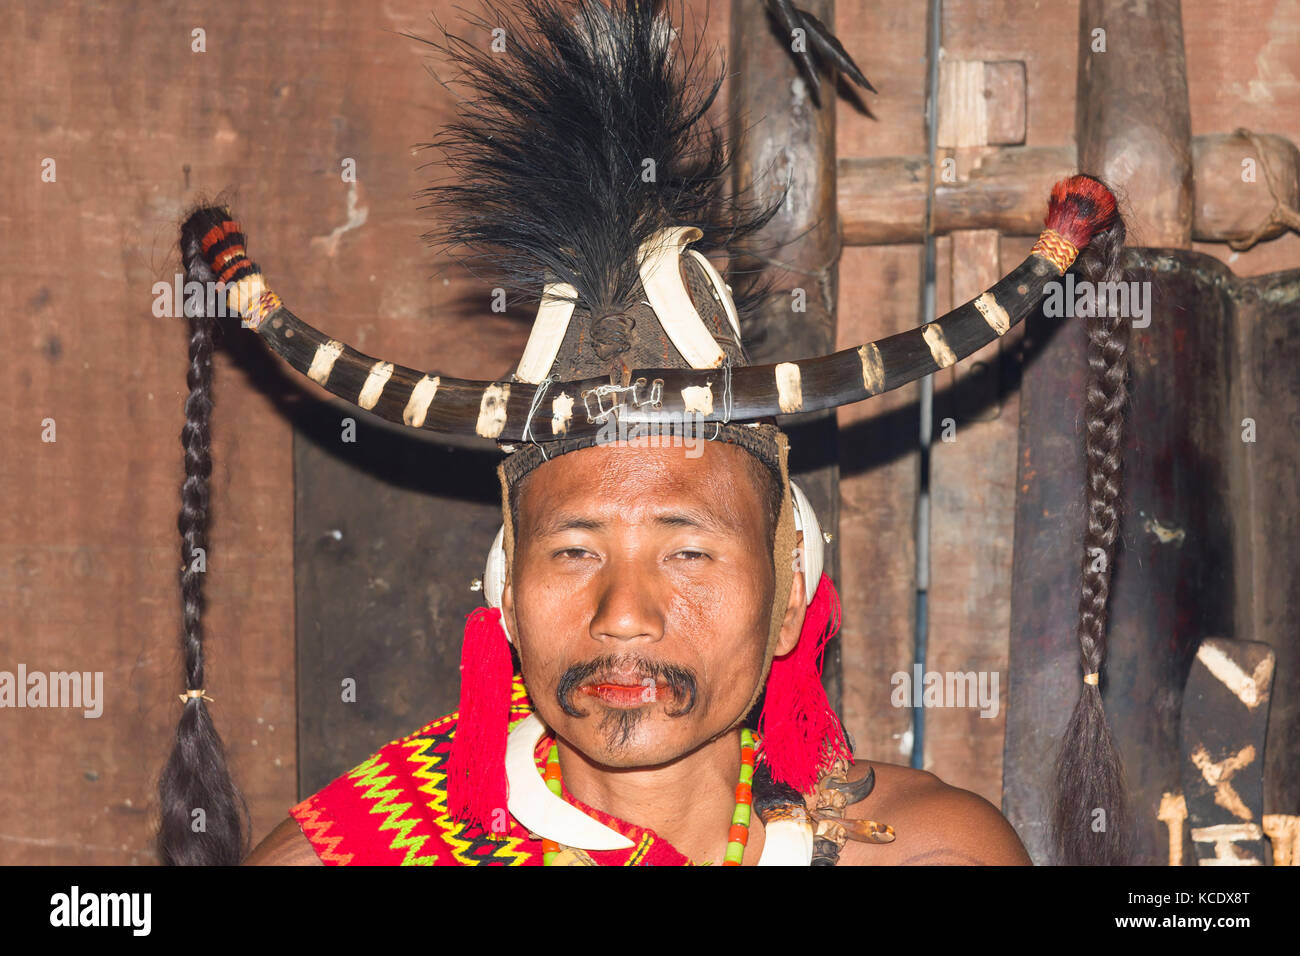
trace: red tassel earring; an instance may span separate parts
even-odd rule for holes
[[[447,766],[448,809],[450,814],[492,832],[494,822],[505,821],[508,795],[505,762],[513,665],[499,609],[480,607],[468,615],[462,648],[459,716]]]
[[[759,722],[764,758],[774,780],[788,784],[803,793],[809,793],[815,788],[823,769],[841,756],[852,763],[853,758],[838,717],[831,708],[821,682],[825,645],[840,630],[841,610],[838,595],[829,577],[823,573],[813,600],[807,610],[797,646],[784,657],[773,659],[766,687],[766,695]]]

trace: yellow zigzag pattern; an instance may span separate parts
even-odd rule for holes
[[[435,720],[405,737],[393,740],[388,744],[411,748],[405,759],[415,765],[411,776],[424,781],[417,791],[430,798],[423,805],[434,812],[433,822],[443,831],[443,838],[450,846],[454,857],[464,865],[480,865],[483,859],[465,854],[474,842],[457,838],[467,825],[449,815],[446,805],[445,774],[430,769],[442,759],[427,752],[436,741],[430,737],[445,731],[444,726],[458,721],[459,713],[453,713]],[[434,865],[436,856],[420,856],[419,852],[429,835],[410,836],[411,830],[422,822],[418,817],[402,818],[415,804],[394,802],[404,794],[401,787],[389,788],[398,775],[379,776],[390,766],[379,761],[381,754],[377,753],[347,773],[354,786],[366,789],[361,798],[378,801],[368,812],[389,815],[378,830],[395,829],[399,831],[389,846],[393,851],[407,850],[401,865]],[[510,730],[530,713],[526,690],[518,674],[512,680]],[[507,837],[498,841],[492,856],[509,859],[509,865],[522,865],[530,858],[527,852],[516,852],[524,840]],[[334,836],[331,850],[340,838]]]
[[[407,762],[414,765],[411,771],[413,778],[424,781],[417,791],[430,797],[426,805],[433,812],[435,817],[441,818],[447,813],[446,792],[443,785],[447,774],[430,769],[442,759],[439,755],[430,754],[429,750],[438,741],[432,738],[426,738],[406,745],[414,748],[406,757]]]
[[[411,771],[413,777],[426,781],[419,786],[419,792],[430,797],[426,805],[435,815],[434,822],[443,832],[442,837],[451,848],[452,856],[464,865],[475,865],[481,863],[482,859],[466,852],[474,846],[473,841],[458,838],[468,826],[449,814],[447,809],[445,785],[446,774],[429,769],[443,758],[428,752],[436,741],[431,738],[403,745],[414,748],[405,756],[408,763],[416,765]],[[499,841],[493,852],[494,859],[509,860],[508,865],[524,865],[529,858],[529,853],[517,851],[524,841],[519,838],[507,837]]]

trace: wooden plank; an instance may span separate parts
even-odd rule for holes
[[[986,140],[989,145],[1021,145],[1025,142],[1027,126],[1026,70],[1024,62],[1019,60],[984,62],[984,89],[988,102],[996,107],[986,113]]]
[[[0,44],[6,62],[17,65],[0,87],[0,108],[9,119],[0,135],[5,206],[0,222],[6,241],[0,293],[9,304],[2,336],[13,369],[0,387],[0,491],[10,504],[0,516],[0,607],[5,608],[0,649],[6,667],[103,673],[103,713],[93,720],[74,710],[6,710],[0,720],[0,748],[22,771],[4,783],[0,862],[8,864],[152,864],[157,778],[175,735],[181,687],[177,532],[187,337],[182,317],[153,314],[154,282],[174,280],[178,223],[197,186],[214,193],[236,181],[254,183],[253,164],[289,152],[289,139],[266,138],[260,106],[270,101],[284,61],[306,62],[320,41],[299,26],[320,11],[300,2],[264,12],[238,2],[207,23],[210,53],[191,53],[189,18],[163,17],[156,10],[18,6]],[[213,523],[208,561],[208,688],[215,717],[256,822],[264,832],[294,797],[292,604],[285,593],[264,585],[291,575],[290,436],[260,375],[242,371],[220,352],[215,361]],[[240,70],[229,71],[235,25],[262,16],[266,30],[239,39]],[[42,419],[55,420],[57,442],[41,442]],[[231,103],[259,103],[256,111],[229,113]]]
[[[1227,425],[1228,460],[1234,495],[1233,552],[1240,557],[1235,566],[1234,591],[1250,598],[1237,603],[1232,632],[1269,646],[1277,656],[1265,751],[1263,813],[1294,814],[1300,806],[1300,756],[1294,742],[1300,739],[1300,642],[1296,641],[1295,622],[1300,619],[1300,578],[1294,570],[1300,565],[1300,518],[1294,503],[1300,500],[1300,448],[1293,439],[1300,424],[1300,268],[1239,281],[1231,290],[1237,315],[1233,330],[1235,362],[1230,380],[1232,396]]]
[[[298,653],[300,794],[312,794],[388,741],[411,732],[432,718],[457,710],[461,640],[467,614],[485,603],[481,591],[470,590],[501,522],[500,494],[494,469],[501,455],[490,442],[479,452],[423,441],[332,401],[301,412],[296,435],[295,594],[299,610]],[[355,421],[355,441],[341,441],[347,420]],[[343,693],[349,679],[354,693]]]
[[[910,671],[914,653],[916,609],[916,508],[919,468],[919,385],[914,384],[868,401],[839,409],[841,484],[840,528],[843,622],[840,641],[845,660],[843,716],[861,757],[907,765],[912,753],[912,711],[891,706],[892,675]],[[922,3],[882,7],[871,17],[840,16],[836,32],[875,84],[877,75],[888,78],[888,92],[866,98],[866,107],[858,105],[856,94],[842,96],[837,107],[838,155],[876,160],[893,156],[919,156],[925,149],[924,109],[926,92],[926,9]],[[844,249],[841,259],[837,348],[846,348],[918,325],[921,251],[915,244]],[[921,203],[915,221],[924,221],[924,192],[931,176],[924,162],[910,174],[920,176]]]
[[[1300,153],[1295,144],[1281,136],[1264,134],[1253,137],[1235,132],[1193,137],[1192,148],[1196,182],[1193,236],[1200,241],[1221,240],[1247,241],[1255,234],[1256,229],[1269,221],[1276,202],[1293,209],[1300,206]],[[1257,237],[1256,241],[1273,240],[1287,232],[1285,225],[1274,220],[1272,226]]]
[[[1072,707],[1080,694],[1076,624],[1079,611],[1045,589],[1077,583],[1081,558],[1078,534],[1061,534],[1062,516],[1051,514],[1063,501],[1078,501],[1085,470],[1075,424],[1081,413],[1085,343],[1080,322],[1061,330],[1060,320],[1029,324],[1025,335],[1041,348],[1024,386],[1020,438],[1022,496],[1017,508],[1012,635],[1013,686],[1025,709],[1008,719],[1006,785],[1008,810],[1035,860],[1049,859],[1048,807],[1053,760]],[[1082,0],[1079,17],[1076,122],[1080,169],[1095,173],[1133,201],[1125,213],[1135,235],[1148,242],[1185,248],[1190,242],[1192,215],[1190,125],[1178,0],[1158,0],[1137,11],[1116,0]],[[1166,608],[1137,600],[1129,589],[1142,581],[1141,595],[1158,594],[1171,560],[1134,569],[1118,549],[1108,608],[1109,657],[1102,692],[1129,777],[1129,807],[1138,809],[1137,857],[1159,861],[1156,813],[1161,792],[1171,789],[1169,751],[1177,747],[1171,721],[1147,712],[1157,684],[1177,694],[1183,681],[1172,682],[1163,669],[1187,667],[1186,643],[1165,643],[1175,626]],[[1131,345],[1133,410],[1125,424],[1122,544],[1132,547],[1135,522],[1175,521],[1182,530],[1195,521],[1185,501],[1164,497],[1170,478],[1152,473],[1150,457],[1133,455],[1134,434],[1156,447],[1184,429],[1202,434],[1197,415],[1214,422],[1221,412],[1223,352],[1210,359],[1217,329],[1201,328],[1211,311],[1207,303],[1190,335],[1200,348],[1169,356],[1171,336],[1134,331]],[[1177,410],[1156,411],[1173,378],[1199,359],[1209,363],[1203,387]],[[1210,474],[1192,495],[1202,508],[1226,503],[1226,489]],[[1189,572],[1221,576],[1225,568],[1212,559]],[[1180,305],[1191,306],[1201,289],[1184,283]],[[1140,718],[1145,746],[1126,747]],[[1186,455],[1186,445],[1165,453]],[[1197,448],[1211,457],[1219,448]],[[1070,397],[1060,408],[1061,391]]]
[[[937,140],[939,148],[980,147],[990,145],[1023,144],[1025,133],[1025,73],[1023,61],[1007,61],[991,63],[979,59],[963,60],[945,58],[940,62],[939,97],[940,107]]]
[[[988,707],[981,700],[927,711],[925,765],[951,784],[975,791],[996,804],[1001,802],[1003,737],[1006,719],[1012,554],[1014,533],[1016,452],[1019,416],[1017,347],[1024,330],[1019,326],[994,345],[954,366],[936,382],[934,439],[930,456],[931,545],[927,671],[975,675],[979,693],[990,692]],[[949,272],[952,303],[961,303],[975,297],[1002,276],[998,234],[994,231],[953,233]]]
[[[919,472],[919,384],[914,383],[866,402],[840,408],[841,490],[840,541],[843,572],[840,588],[843,612],[840,640],[845,662],[842,716],[862,758],[907,765],[912,753],[912,708],[891,706],[892,675],[910,674],[915,650],[916,594],[916,507]],[[920,263],[915,246],[886,246],[869,249],[845,249],[842,262],[840,348],[915,326]]]

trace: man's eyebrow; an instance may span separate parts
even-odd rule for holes
[[[668,527],[684,527],[724,534],[736,531],[731,524],[710,513],[693,509],[677,509],[654,515],[652,521],[658,525]],[[602,531],[607,527],[602,520],[565,512],[559,512],[540,522],[536,532],[538,538],[573,530]]]
[[[554,514],[540,522],[535,532],[539,537],[555,534],[569,530],[586,530],[597,531],[602,530],[605,526],[603,522],[592,518],[587,518],[569,513],[562,512]]]
[[[656,524],[672,527],[686,527],[719,533],[728,533],[735,530],[729,523],[715,515],[706,512],[694,510],[677,510],[670,512],[666,512],[655,516],[654,520]]]

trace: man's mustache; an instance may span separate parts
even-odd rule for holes
[[[566,669],[559,680],[556,690],[557,703],[571,717],[586,717],[586,713],[578,709],[573,702],[573,696],[582,686],[602,683],[625,682],[630,679],[648,686],[666,685],[677,701],[686,701],[680,709],[664,712],[671,717],[684,716],[695,707],[698,681],[691,669],[668,663],[626,655],[608,655],[587,662],[573,665]]]

